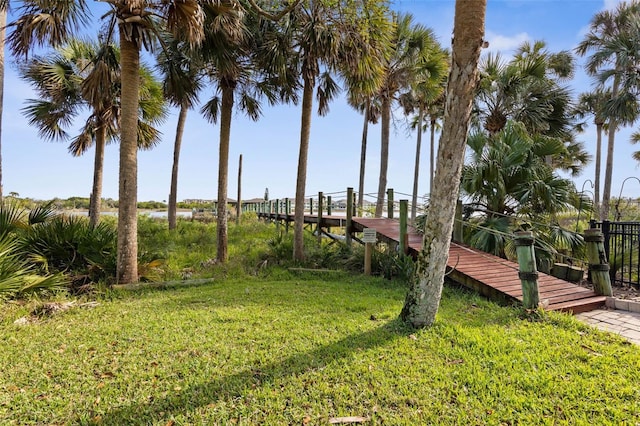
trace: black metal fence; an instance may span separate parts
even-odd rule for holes
[[[598,222],[592,220],[590,224],[592,228],[600,228],[604,236],[604,245],[605,251],[608,255],[612,284],[617,285],[631,285],[637,288],[640,287],[640,222],[612,222],[608,221]]]

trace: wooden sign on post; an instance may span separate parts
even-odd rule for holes
[[[371,275],[371,260],[373,244],[377,243],[377,233],[375,229],[371,228],[365,228],[363,231],[363,236],[362,240],[365,244],[364,272],[365,275]]]
[[[377,233],[375,229],[371,228],[365,228],[363,231],[363,236],[362,241],[365,243],[376,243],[377,241]]]

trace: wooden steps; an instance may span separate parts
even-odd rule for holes
[[[518,264],[514,262],[459,244],[451,243],[448,262],[449,278],[478,292],[493,299],[522,302],[522,289],[520,280],[518,276]],[[576,313],[584,312],[599,308],[605,304],[606,297],[600,296],[588,289],[543,273],[539,273],[538,286],[540,301],[547,310],[555,310]],[[356,229],[375,228],[381,240],[397,242],[399,237],[399,222],[391,219],[353,218]],[[410,228],[408,237],[410,253],[415,256],[421,248],[423,238]]]

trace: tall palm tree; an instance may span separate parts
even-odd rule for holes
[[[380,110],[379,105],[372,96],[368,96],[358,93],[349,86],[348,103],[356,110],[363,114],[363,125],[361,139],[361,148],[358,187],[357,207],[362,212],[364,205],[364,184],[366,165],[366,155],[367,149],[369,124],[377,124],[380,117]]]
[[[2,128],[1,124],[2,122],[3,100],[4,96],[5,56],[6,32],[6,27],[8,8],[8,0],[0,1],[0,203],[2,203],[3,197],[3,186],[2,163]]]
[[[576,112],[579,117],[583,117],[589,114],[593,115],[593,121],[596,127],[596,145],[595,164],[594,187],[594,209],[597,216],[600,217],[599,211],[600,201],[601,176],[602,140],[602,135],[606,121],[604,107],[607,99],[610,99],[611,94],[607,91],[597,89],[591,92],[581,94],[577,105]]]
[[[437,48],[432,54],[429,60],[419,66],[415,80],[407,92],[399,95],[399,102],[404,108],[405,115],[409,115],[417,109],[417,114],[414,127],[417,131],[416,151],[414,169],[414,175],[412,196],[411,221],[415,222],[417,211],[418,183],[420,164],[420,159],[422,140],[422,136],[425,125],[425,119],[428,111],[433,108],[442,98],[444,91],[448,68],[448,55],[446,51]],[[431,137],[433,146],[434,129],[432,128]]]
[[[113,31],[117,27],[120,41],[121,63],[121,123],[119,170],[118,250],[117,281],[121,283],[130,283],[138,280],[137,254],[138,250],[137,235],[137,134],[140,85],[140,55],[142,47],[149,47],[158,34],[159,19],[169,32],[193,45],[199,44],[204,36],[203,26],[204,14],[199,2],[195,0],[122,0],[117,2],[108,2],[111,10],[107,16],[109,20],[108,27]],[[229,6],[220,2],[220,8]]]
[[[434,54],[440,50],[432,30],[421,25],[413,23],[413,18],[410,14],[394,15],[395,32],[390,45],[391,52],[384,65],[384,81],[378,93],[381,106],[381,158],[379,180],[375,216],[381,217],[384,204],[384,197],[386,192],[391,118],[391,111],[394,103],[400,95],[418,81],[421,71],[429,62]]]
[[[202,88],[202,66],[197,63],[197,56],[185,42],[171,38],[168,34],[165,43],[165,47],[157,57],[157,66],[163,78],[163,89],[165,96],[172,105],[178,107],[179,111],[174,144],[171,178],[168,206],[168,224],[169,230],[174,230],[177,225],[177,202],[178,174],[180,153],[183,135],[188,112],[198,101],[198,95]]]
[[[6,24],[8,11],[11,0],[0,0],[0,124],[2,119],[3,104],[5,57],[5,44],[8,43],[11,51],[18,57],[26,57],[32,47],[50,45],[55,47],[72,38],[75,32],[89,22],[88,18],[88,11],[85,0],[62,0],[54,2],[43,2],[35,0],[24,0],[15,10],[16,20]],[[3,195],[3,186],[1,144],[2,134],[0,125],[0,202]],[[7,28],[10,28],[9,37],[5,36]]]
[[[79,134],[72,139],[68,150],[75,156],[83,155],[95,142],[94,172],[89,214],[91,224],[96,227],[100,216],[105,143],[116,138],[119,130],[120,108],[120,78],[119,53],[116,45],[93,43],[73,39],[68,45],[58,48],[52,55],[35,57],[23,66],[22,75],[36,90],[40,98],[27,101],[27,105],[23,110],[30,123],[38,128],[40,135],[49,140],[71,139],[66,129],[83,110],[89,109],[90,113]],[[141,74],[141,106],[138,139],[139,147],[149,149],[159,142],[160,133],[154,126],[164,118],[166,111],[158,83],[147,68],[143,68]]]
[[[380,66],[370,53],[364,40],[370,38],[374,40],[382,33],[379,29],[387,27],[385,3],[379,1],[367,2],[344,0],[339,8],[329,2],[315,0],[305,4],[299,4],[291,13],[286,25],[290,26],[293,37],[292,42],[296,52],[295,62],[302,80],[302,101],[300,143],[297,172],[294,220],[294,242],[293,255],[296,260],[302,260],[304,256],[303,234],[304,230],[304,204],[306,181],[307,162],[313,105],[313,93],[318,84],[318,112],[322,115],[327,114],[329,102],[338,91],[338,86],[330,72],[347,68],[353,70],[360,66],[359,75],[364,81],[374,81]]]
[[[242,94],[241,104],[247,106],[248,115],[254,120],[258,118],[260,111],[257,101],[251,92],[249,62],[250,35],[244,21],[244,11],[238,7],[221,13],[216,10],[207,10],[205,25],[207,29],[202,47],[203,63],[207,65],[207,73],[215,85],[217,94],[202,107],[202,112],[214,123],[220,118],[217,209],[217,259],[221,264],[228,260],[227,246],[227,207],[228,163],[232,114],[238,91]],[[214,24],[222,20],[231,21],[232,25],[224,26]]]
[[[604,106],[605,116],[608,120],[607,156],[602,197],[602,205],[600,211],[600,220],[607,219],[609,215],[613,166],[613,158],[615,142],[615,136],[619,126],[633,123],[637,115],[638,106],[636,97],[631,91],[635,88],[626,83],[635,81],[628,78],[634,74],[640,63],[638,56],[639,47],[638,40],[638,23],[640,19],[640,3],[635,1],[629,3],[623,2],[613,11],[607,10],[597,13],[592,19],[589,32],[576,48],[576,52],[582,56],[591,53],[587,60],[586,69],[589,74],[595,77],[601,86],[610,88],[610,97]]]
[[[439,123],[444,116],[444,109],[446,85],[445,83],[443,93],[437,100],[429,105],[426,112],[428,118],[430,131],[430,152],[429,159],[430,157],[429,174],[429,193],[433,192],[433,180],[435,168],[435,132],[441,127]]]
[[[468,130],[471,119],[471,113],[478,75],[477,65],[483,43],[486,8],[486,0],[468,1],[456,0],[452,49],[452,62],[447,89],[444,124],[438,152],[438,163],[434,183],[434,190],[431,196],[425,226],[422,248],[418,257],[416,274],[407,293],[404,305],[400,315],[401,319],[415,327],[430,326],[435,320],[441,297],[453,226],[454,216]]]

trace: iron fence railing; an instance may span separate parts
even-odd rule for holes
[[[604,244],[605,252],[609,255],[608,260],[610,267],[610,274],[613,285],[630,285],[636,288],[640,288],[640,222],[616,222],[604,221],[600,222],[593,220],[589,222],[592,228],[600,228],[604,237]]]

